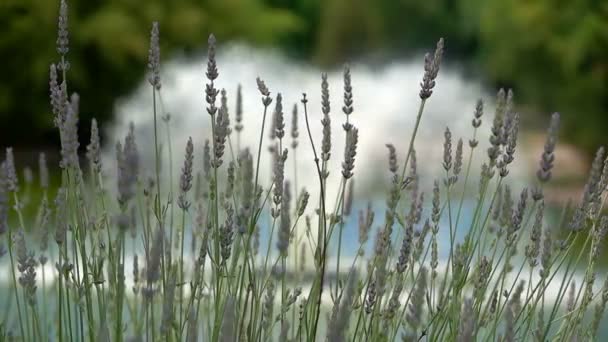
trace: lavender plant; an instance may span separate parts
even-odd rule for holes
[[[444,131],[443,174],[425,195],[417,165],[422,162],[414,147],[419,127],[424,124],[424,107],[434,94],[445,47],[441,38],[434,52],[425,56],[415,125],[407,145],[387,142],[390,183],[385,206],[375,211],[371,200],[359,197],[354,184],[359,136],[367,133],[357,126],[350,66],[343,68],[344,148],[340,170],[330,170],[333,142],[339,135],[331,132],[331,110],[327,75],[320,77],[320,116],[315,114],[306,94],[293,108],[287,144],[282,94],[273,96],[263,79],[255,79],[261,96],[261,108],[244,108],[240,84],[236,91],[235,121],[236,141],[233,145],[228,92],[215,88],[222,62],[216,59],[217,41],[210,35],[204,96],[211,129],[209,140],[188,139],[179,179],[160,167],[164,158],[172,159],[169,115],[162,115],[167,126],[167,138],[160,136],[157,118],[166,112],[162,100],[159,23],[152,24],[148,65],[154,135],[154,166],[143,165],[133,123],[123,142],[116,142],[116,160],[102,160],[98,122],[91,121],[91,140],[86,149],[89,168],[81,168],[78,134],[79,95],[68,96],[69,64],[68,4],[60,1],[57,46],[60,60],[50,66],[50,106],[61,140],[60,188],[52,191],[45,153],[39,158],[40,203],[24,199],[34,186],[32,171],[27,168],[21,181],[10,146],[0,167],[0,258],[8,259],[9,285],[0,329],[1,339],[79,341],[259,341],[263,340],[298,341],[461,341],[514,340],[563,341],[596,339],[608,299],[608,279],[598,265],[608,226],[604,207],[608,193],[608,161],[602,148],[597,153],[580,202],[564,209],[560,222],[547,221],[543,189],[552,177],[560,114],[553,114],[535,180],[514,199],[509,169],[516,155],[520,119],[513,106],[513,92],[499,90],[487,153],[477,150],[485,107],[480,99],[472,108],[472,136],[454,139],[448,127]],[[241,146],[240,136],[245,129],[243,114],[262,111],[258,146]],[[341,252],[347,221],[358,218],[358,248],[354,259],[346,260]],[[299,189],[297,157],[308,159],[317,176],[312,189]],[[262,154],[266,117],[273,101],[271,128],[271,159]],[[476,193],[472,221],[464,222],[463,203],[472,188]],[[272,163],[272,180],[267,187],[260,182],[260,164]],[[447,260],[439,259],[439,231],[448,232]],[[312,149],[312,155],[297,155],[301,129]],[[472,182],[473,160],[483,160],[479,183]],[[312,135],[313,115],[321,117],[322,137]],[[338,184],[337,198],[331,203],[326,187]],[[373,254],[365,255],[370,234],[375,234]],[[260,246],[260,231],[268,232],[267,246]],[[354,216],[355,203],[370,203]],[[35,218],[24,215],[29,206],[35,206]],[[115,175],[101,165],[115,165]],[[33,239],[40,239],[40,249],[34,248]],[[196,151],[197,142],[204,145],[202,153]],[[195,161],[202,156],[202,169]]]

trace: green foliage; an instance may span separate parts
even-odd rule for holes
[[[486,1],[482,7],[480,23],[480,42],[483,65],[491,80],[512,84],[524,100],[543,110],[563,109],[568,134],[577,142],[588,149],[598,143],[605,143],[605,130],[608,125],[608,102],[605,95],[608,91],[608,3],[596,1],[561,1],[533,0]]]
[[[164,57],[181,52],[192,53],[201,47],[211,30],[223,41],[237,39],[260,45],[280,46],[290,54],[324,65],[359,57],[384,59],[391,55],[417,52],[440,36],[446,37],[450,54],[469,62],[467,66],[485,78],[490,85],[512,85],[524,105],[533,111],[547,113],[559,108],[564,112],[564,122],[570,139],[587,148],[603,142],[603,133],[608,125],[608,101],[605,96],[608,92],[608,3],[594,0],[559,1],[541,0],[465,0],[461,1],[439,0],[239,0],[204,1],[191,0],[155,1],[116,0],[100,1],[72,0],[70,4],[70,24],[80,28],[71,33],[74,76],[73,87],[80,91],[89,107],[83,109],[83,121],[94,115],[102,121],[112,115],[113,99],[129,92],[141,79],[147,50],[144,44],[149,22],[158,19],[163,31]],[[48,103],[41,100],[48,91],[42,80],[46,79],[49,62],[57,59],[52,43],[55,36],[58,1],[22,0],[4,0],[0,6],[0,19],[4,32],[0,37],[0,51],[6,56],[0,86],[0,125],[16,129],[3,129],[0,135],[3,139],[23,142],[51,137]],[[34,137],[22,135],[26,127]]]
[[[566,1],[537,0],[533,1],[519,0],[468,0],[457,2],[442,0],[415,1],[411,0],[348,1],[342,0],[329,0],[320,7],[321,21],[318,32],[319,42],[314,54],[322,64],[350,58],[356,53],[373,56],[383,49],[388,51],[417,50],[440,35],[447,38],[450,54],[462,56],[473,61],[469,66],[480,74],[492,85],[508,85],[514,88],[523,104],[538,112],[550,113],[558,108],[563,111],[568,139],[589,150],[598,144],[605,143],[604,133],[608,125],[608,101],[605,96],[608,92],[608,3],[588,0]]]
[[[299,31],[302,23],[293,13],[280,9],[273,9],[255,0],[228,0],[203,2],[194,0],[154,1],[114,0],[104,1],[70,0],[69,5],[69,26],[79,28],[70,32],[71,49],[69,53],[74,77],[71,83],[72,90],[78,90],[87,105],[82,109],[81,120],[88,123],[93,116],[102,121],[111,117],[114,99],[126,94],[138,84],[143,76],[147,53],[147,43],[150,21],[158,20],[163,30],[163,59],[182,50],[188,52],[196,51],[203,45],[211,29],[224,41],[234,38],[241,38],[257,44],[274,44],[282,37]],[[56,38],[58,1],[20,0],[4,0],[0,6],[0,21],[3,27],[3,33],[0,37],[0,50],[4,56],[2,78],[0,85],[0,124],[3,128],[1,142],[37,143],[43,138],[53,137],[50,110],[48,103],[48,88],[47,83],[50,63],[57,60],[54,42]],[[23,134],[26,129],[32,131],[34,136]]]

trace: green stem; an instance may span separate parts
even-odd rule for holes
[[[338,295],[340,284],[340,265],[341,255],[342,239],[344,224],[344,203],[342,200],[340,219],[339,234],[338,245],[336,265],[336,281],[335,294],[337,300]],[[347,180],[349,179],[343,178],[342,183],[343,184],[341,194],[342,199],[344,199],[346,187]]]
[[[184,244],[185,238],[184,240],[185,230],[185,217],[187,211],[183,210],[182,215],[182,222],[181,239],[180,248],[181,246],[180,259],[180,280],[179,293],[180,313],[179,328],[180,326],[179,333],[179,340],[182,340],[182,331],[181,327],[182,327],[184,323],[183,318],[183,294],[184,296],[183,289],[184,285],[185,287],[184,270]]]
[[[12,242],[13,240],[12,235],[12,231],[13,230],[9,229],[8,236],[8,243],[9,255],[11,270],[11,276],[13,284],[15,291],[14,291],[17,307],[19,322],[20,331],[22,337],[25,337],[25,331],[23,326],[23,322],[19,297],[17,283],[15,275],[15,270],[13,253]]]
[[[322,242],[321,240],[322,249],[319,254],[319,262],[321,267],[321,271],[319,274],[319,289],[316,305],[316,312],[314,316],[314,321],[312,330],[313,340],[316,339],[318,322],[320,314],[321,300],[324,283],[326,262],[327,240],[326,214],[325,197],[325,190],[323,176],[319,164],[319,160],[314,143],[310,129],[306,101],[304,103],[305,120],[308,134],[313,151],[314,159],[320,184],[321,208],[320,218],[322,221]],[[313,283],[311,290],[311,294],[315,287]]]

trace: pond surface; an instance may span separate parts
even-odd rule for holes
[[[330,163],[329,198],[336,192],[344,145],[344,134],[341,126],[346,119],[342,111],[342,70],[322,70],[316,67],[292,61],[277,53],[252,49],[242,46],[220,46],[217,57],[219,74],[216,87],[226,89],[231,120],[234,125],[235,96],[238,83],[242,85],[244,130],[240,138],[242,147],[249,147],[255,155],[259,139],[263,108],[255,80],[259,76],[265,81],[273,96],[282,93],[288,145],[291,141],[289,137],[292,106],[297,103],[299,112],[299,143],[297,151],[298,187],[306,186],[312,190],[315,177],[312,150],[305,130],[303,112],[300,100],[303,92],[307,93],[311,129],[316,145],[321,141],[321,115],[320,95],[321,73],[327,71],[330,91],[332,136],[332,156]],[[378,66],[352,62],[351,69],[354,98],[354,112],[351,116],[351,122],[360,129],[355,174],[358,185],[377,188],[379,184],[388,184],[386,143],[394,144],[401,159],[405,155],[420,103],[418,92],[423,73],[423,57],[400,61]],[[443,132],[449,125],[454,143],[461,137],[466,144],[473,135],[471,120],[477,99],[482,98],[486,103],[486,113],[477,136],[479,141],[478,156],[474,161],[473,174],[477,175],[480,163],[486,160],[485,149],[493,112],[494,92],[486,92],[477,80],[465,78],[458,70],[447,65],[440,72],[434,94],[426,104],[424,114],[415,144],[419,157],[418,167],[423,181],[428,185],[437,177],[442,155]],[[175,173],[179,170],[185,145],[189,135],[194,139],[195,151],[202,151],[204,140],[210,138],[210,116],[205,112],[204,87],[206,81],[204,73],[206,56],[190,60],[174,60],[167,63],[162,71],[162,110],[171,114],[170,129]],[[135,123],[139,147],[149,163],[153,157],[153,121],[151,88],[147,82],[142,82],[140,88],[129,97],[118,102],[115,123],[104,130],[109,142],[116,142],[125,135],[129,122]],[[515,179],[527,174],[526,161],[516,159],[512,172]],[[270,175],[271,154],[263,154],[261,175]],[[165,125],[161,124],[159,135],[163,148],[167,150]],[[264,135],[264,152],[270,144],[268,136],[270,114],[268,115]],[[286,178],[293,180],[293,159],[288,162]],[[114,154],[113,144],[108,144],[107,149],[111,161]],[[235,132],[231,136],[233,150],[237,150]],[[195,159],[195,165],[202,165],[199,153]],[[267,183],[270,177],[261,177],[263,182]],[[108,165],[110,173],[114,170],[114,165]]]

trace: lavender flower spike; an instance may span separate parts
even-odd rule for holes
[[[154,21],[152,24],[150,39],[150,44],[148,60],[148,67],[149,71],[148,80],[149,82],[155,89],[160,90],[161,86],[160,73],[160,57],[159,34],[159,27],[158,22]]]
[[[61,0],[59,11],[58,24],[58,31],[56,43],[57,47],[57,52],[64,57],[68,53],[69,49],[69,43],[68,20],[68,6],[66,0]]]
[[[14,160],[13,149],[10,147],[6,149],[6,158],[4,163],[3,163],[6,180],[6,187],[9,192],[18,192],[19,190],[17,174]]]
[[[298,115],[297,104],[294,104],[292,111],[291,131],[292,143],[291,145],[292,149],[293,149],[297,148],[298,144],[298,138],[299,134],[298,127]]]
[[[276,97],[275,109],[274,116],[274,125],[275,134],[278,139],[282,139],[285,135],[285,131],[284,116],[282,102],[282,96],[279,92]]]
[[[262,98],[262,102],[265,107],[267,107],[271,104],[272,100],[270,96],[270,92],[264,81],[259,77],[257,77],[256,80],[257,85],[258,89],[263,97]]]
[[[431,58],[431,55],[427,53],[425,56],[425,63],[424,67],[425,71],[421,84],[421,89],[419,95],[422,100],[426,100],[432,95],[433,89],[435,85],[435,80],[437,76],[439,71],[443,53],[444,49],[444,39],[442,38],[438,41],[434,55]]]
[[[97,122],[95,118],[93,118],[91,124],[91,134],[90,143],[87,147],[87,157],[89,160],[92,170],[97,173],[100,173],[102,168],[101,159],[101,152],[99,132],[98,126]]]
[[[185,156],[184,165],[182,169],[182,173],[180,179],[180,190],[181,192],[178,198],[178,206],[183,210],[187,210],[190,206],[190,202],[186,198],[187,192],[191,189],[193,176],[192,175],[194,154],[193,153],[193,144],[191,136],[187,143]]]
[[[219,75],[215,55],[216,57],[216,39],[214,35],[210,33],[208,40],[208,59],[206,76],[210,81],[214,81]]]
[[[560,113],[554,113],[551,118],[550,125],[547,134],[547,138],[545,143],[544,148],[539,165],[539,169],[536,174],[539,181],[543,183],[549,181],[552,175],[552,170],[554,163],[555,157],[554,153],[556,144],[560,120]]]
[[[386,144],[385,146],[387,147],[389,154],[388,153],[389,167],[389,171],[394,174],[398,171],[399,166],[398,165],[396,150],[396,149],[393,144]]]
[[[353,174],[356,152],[358,140],[358,129],[353,127],[350,131],[347,132],[345,152],[344,155],[344,161],[342,165],[342,173],[343,177],[347,179],[352,178]]]
[[[344,82],[344,102],[343,111],[347,116],[353,113],[353,97],[351,80],[350,67],[347,63],[344,67],[344,76],[343,74]]]
[[[67,107],[67,110],[65,120],[59,128],[61,140],[61,153],[62,157],[61,166],[64,168],[79,168],[78,151],[79,146],[78,131],[79,101],[79,96],[74,93],[71,98],[71,100]]]
[[[243,118],[243,113],[242,92],[242,88],[240,83],[237,87],[236,99],[235,116],[236,125],[235,123],[235,129],[237,132],[241,132],[243,130],[243,126],[242,122]]]

